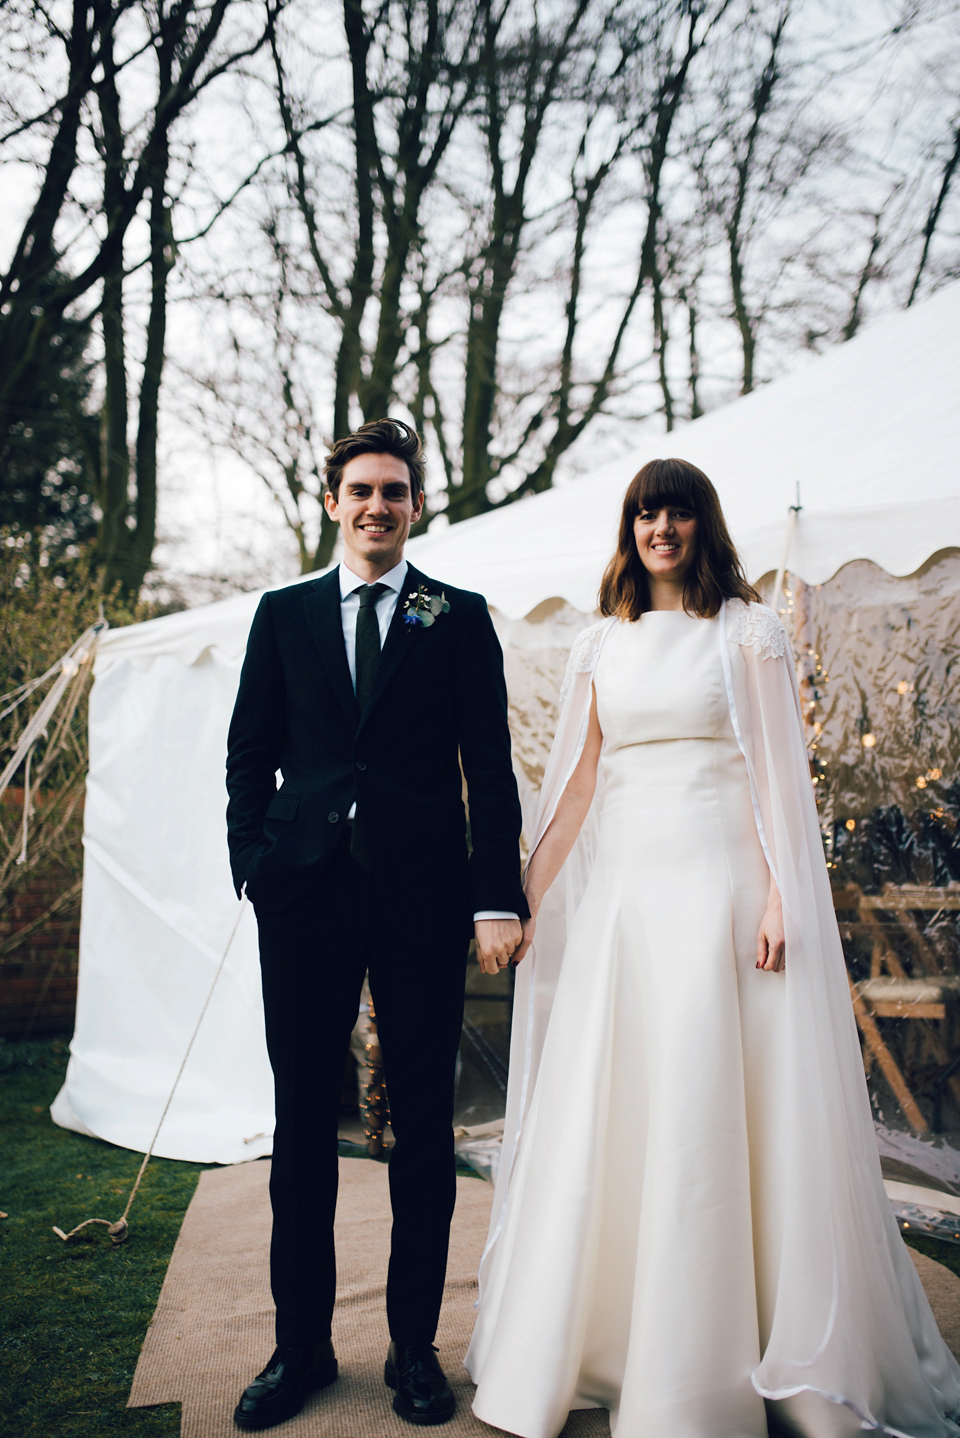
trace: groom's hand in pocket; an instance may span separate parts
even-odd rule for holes
[[[475,925],[477,962],[482,973],[494,975],[506,968],[512,956],[522,939],[522,931],[519,919],[477,919]]]

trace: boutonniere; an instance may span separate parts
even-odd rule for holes
[[[432,626],[440,615],[449,612],[450,605],[442,591],[440,595],[430,595],[424,586],[420,585],[417,591],[408,595],[404,604],[404,620],[406,624],[428,627]]]

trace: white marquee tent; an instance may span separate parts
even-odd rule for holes
[[[508,685],[529,683],[530,655],[559,644],[594,609],[599,576],[611,551],[623,489],[641,463],[658,454],[679,454],[704,468],[716,484],[751,580],[778,569],[791,522],[789,568],[811,584],[826,581],[847,561],[868,558],[892,575],[911,574],[937,551],[960,546],[960,289],[956,284],[909,311],[879,321],[854,340],[791,375],[666,437],[650,435],[627,457],[573,483],[410,543],[409,557],[428,574],[485,593],[506,649]],[[247,632],[260,595],[250,594],[108,633],[100,642],[90,706],[90,764],[85,815],[85,862],[77,1019],[67,1080],[52,1109],[56,1122],[136,1150],[146,1150],[238,914],[225,853],[223,765],[226,734]],[[272,1087],[262,1034],[254,915],[246,909],[155,1151],[163,1156],[234,1163],[270,1151]],[[538,638],[537,611],[563,619]],[[555,683],[556,663],[539,666],[540,682]]]

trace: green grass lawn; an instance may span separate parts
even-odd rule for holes
[[[131,1235],[125,1246],[113,1247],[103,1226],[93,1226],[67,1245],[52,1233],[54,1223],[66,1231],[88,1217],[119,1218],[142,1156],[55,1127],[47,1110],[62,1081],[67,1061],[67,1040],[42,1040],[17,1043],[0,1040],[0,1209],[9,1216],[0,1221],[0,1353],[0,1435],[4,1438],[104,1438],[115,1433],[147,1438],[173,1438],[180,1433],[180,1405],[128,1410],[125,1406],[141,1345],[153,1312],[179,1229],[203,1165],[152,1159],[130,1215]]]

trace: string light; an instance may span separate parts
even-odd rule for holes
[[[810,731],[807,737],[807,747],[811,773],[811,782],[818,810],[827,868],[837,868],[831,859],[834,839],[832,824],[826,814],[830,799],[827,763],[819,754],[819,741],[823,733],[823,723],[815,714],[824,697],[823,690],[830,677],[824,672],[821,656],[809,643],[803,650],[794,649],[794,654],[806,729]],[[785,610],[780,610],[781,616],[795,614],[797,590],[785,582],[784,589],[787,602]]]

